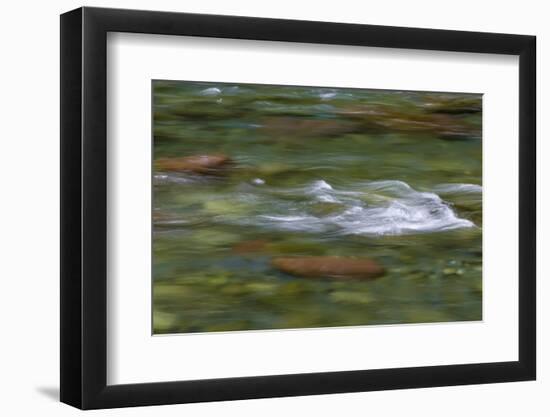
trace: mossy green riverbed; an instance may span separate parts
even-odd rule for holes
[[[154,334],[461,321],[482,319],[482,182],[481,95],[187,82],[153,81],[153,132],[154,138],[153,189],[153,330]],[[272,260],[282,257],[321,257],[349,259],[370,259],[385,269],[385,275],[371,279],[294,275],[276,268]],[[223,164],[202,171],[200,156],[223,159]],[[174,169],[174,161],[184,160],[183,169]],[[199,157],[199,162],[188,163],[185,157]]]

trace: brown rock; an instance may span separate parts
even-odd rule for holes
[[[359,125],[351,121],[336,119],[304,119],[296,117],[271,117],[263,119],[262,124],[262,128],[266,133],[284,137],[311,136],[339,136],[348,133],[356,132],[361,130]]]
[[[157,210],[153,210],[152,213],[152,219],[154,223],[160,222],[168,220],[171,220],[171,216],[166,213],[162,211]]]
[[[372,279],[382,276],[385,272],[384,268],[374,261],[366,258],[359,259],[342,257],[328,256],[315,256],[313,257],[285,257],[275,258],[272,262],[273,266],[285,273],[296,276],[307,277],[353,278],[364,279]]]
[[[465,115],[468,111],[460,107],[454,114],[451,110],[447,111],[440,110],[427,112],[420,112],[417,110],[411,110],[405,111],[391,106],[383,105],[361,105],[350,107],[339,111],[340,115],[362,124],[364,131],[375,132],[399,132],[428,134],[447,139],[480,138],[481,134],[481,128],[471,125],[467,120],[460,116],[463,112]]]
[[[242,254],[254,253],[261,252],[265,250],[268,243],[266,240],[260,239],[245,241],[233,245],[232,249],[235,253]]]
[[[457,114],[455,115],[466,114],[481,113],[482,109],[482,101],[481,97],[474,97],[468,98],[464,97],[454,98],[434,97],[429,99],[423,106],[426,111],[434,113],[451,114]]]
[[[222,154],[215,155],[196,155],[178,158],[162,158],[155,161],[156,168],[161,171],[175,171],[184,172],[186,171],[203,174],[210,174],[218,172],[222,168],[226,167],[231,162],[230,158]]]

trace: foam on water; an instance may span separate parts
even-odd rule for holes
[[[443,184],[435,186],[430,191],[418,191],[405,182],[396,180],[371,181],[335,186],[322,179],[297,187],[271,186],[259,177],[239,184],[231,192],[213,197],[224,201],[217,205],[212,205],[210,215],[215,223],[236,224],[282,231],[294,231],[335,235],[397,235],[438,232],[456,229],[477,227],[472,221],[459,217],[453,209],[453,204],[445,200],[475,203],[480,205],[482,187],[474,184]],[[215,184],[222,180],[206,178],[189,173],[158,173],[153,177],[156,184]]]
[[[221,93],[221,89],[214,87],[210,87],[212,88],[207,88],[201,91],[199,94],[205,96],[213,96],[218,95]]]
[[[319,94],[319,95],[321,99],[326,100],[330,99],[336,96],[337,94],[338,93],[332,91],[330,92],[324,92]]]
[[[433,190],[441,194],[453,194],[476,193],[482,193],[482,186],[475,184],[469,184],[457,183],[455,184],[441,184],[433,188],[435,189]]]
[[[260,199],[265,202],[258,214],[238,222],[246,224],[267,228],[318,233],[323,232],[340,235],[395,235],[436,232],[462,228],[476,227],[470,220],[459,218],[450,205],[434,192],[417,191],[404,182],[391,180],[360,183],[346,190],[338,190],[324,180],[319,180],[302,187],[290,188],[279,190],[272,188]],[[335,212],[323,215],[315,212],[315,207],[320,203],[331,203],[336,208]],[[468,184],[460,184],[461,188],[474,189]],[[292,201],[289,196],[303,197]]]

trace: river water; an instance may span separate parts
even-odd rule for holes
[[[481,100],[480,95],[188,82],[154,81],[153,258],[153,333],[172,333],[481,320],[482,298],[482,179]],[[370,280],[293,276],[274,267],[273,260],[279,257],[310,257],[323,256],[374,260],[386,270],[385,276]],[[167,169],[163,161],[199,155],[221,155],[228,162],[211,172]]]

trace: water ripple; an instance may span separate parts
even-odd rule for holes
[[[302,187],[278,189],[261,188],[259,213],[246,219],[238,219],[238,223],[279,230],[286,230],[319,233],[323,232],[340,235],[396,235],[437,232],[455,229],[476,227],[472,221],[458,217],[450,205],[434,192],[417,191],[402,181],[379,181],[362,183],[345,190],[334,189],[329,183],[323,180],[319,180]]]

